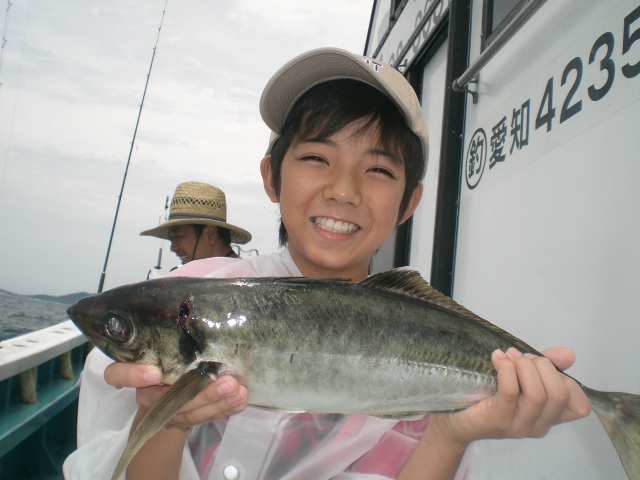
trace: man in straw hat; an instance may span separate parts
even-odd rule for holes
[[[251,234],[247,231],[226,222],[227,205],[225,193],[215,186],[198,182],[186,182],[178,185],[171,202],[168,220],[155,228],[143,231],[140,235],[152,236],[170,240],[171,244],[171,249],[180,259],[183,265],[191,261],[212,257],[238,257],[229,244],[247,244],[251,239]]]

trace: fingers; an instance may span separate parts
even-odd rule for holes
[[[518,399],[518,403],[511,427],[511,435],[515,438],[520,438],[531,436],[533,430],[536,424],[545,410],[547,399],[547,394],[539,371],[533,359],[523,355],[518,350],[511,348],[506,352],[509,359],[514,363],[521,392]],[[556,373],[556,371],[552,364],[547,360],[547,362]]]
[[[494,425],[497,430],[493,435],[499,437],[518,438],[531,437],[538,438],[546,435],[551,427],[560,422],[563,415],[568,416],[566,409],[571,396],[571,391],[564,375],[558,372],[549,359],[528,354],[523,355],[515,349],[509,349],[506,354],[499,352],[494,353],[494,365],[498,373],[498,391],[493,400],[494,405],[500,406]],[[578,400],[575,408],[580,409],[584,405]],[[514,400],[514,389],[518,389],[517,399]]]
[[[544,400],[543,407],[538,417],[533,424],[528,436],[536,438],[540,438],[546,435],[552,426],[559,423],[559,419],[565,410],[569,401],[570,393],[568,386],[563,379],[564,375],[558,372],[555,366],[549,359],[528,354],[527,357],[530,358],[537,371],[541,386],[544,393]]]
[[[231,381],[222,382],[219,386],[217,381],[210,385],[178,414],[174,418],[176,423],[184,425],[191,425],[207,421],[223,419],[245,410],[248,393],[244,386],[239,386],[235,380],[230,378]]]
[[[496,394],[491,400],[491,415],[496,417],[495,426],[498,430],[508,430],[516,413],[520,392],[516,368],[513,360],[500,350],[496,350],[492,356],[492,361],[497,373],[498,390]]]
[[[246,388],[239,385],[233,377],[224,376],[209,385],[175,415],[169,423],[175,426],[184,427],[213,420],[222,419],[242,411],[246,408],[246,402],[248,395]],[[144,388],[138,388],[136,398],[138,405],[147,409],[170,387],[157,385]]]
[[[591,404],[583,390],[577,382],[567,375],[561,375],[560,377],[565,384],[569,392],[569,399],[565,409],[559,418],[557,423],[562,423],[586,417],[591,411]],[[558,369],[565,370],[572,366],[575,361],[575,354],[571,349],[561,347],[545,350],[542,352]]]
[[[557,369],[561,370],[565,370],[572,366],[575,361],[575,354],[572,349],[561,347],[548,349],[543,351],[542,354],[547,358],[555,365]]]
[[[591,403],[583,390],[576,381],[566,375],[562,375],[562,379],[566,384],[569,391],[569,401],[564,411],[558,420],[558,423],[563,423],[583,418],[589,415],[591,411]]]
[[[146,387],[157,384],[162,380],[162,371],[156,367],[149,365],[141,365],[115,362],[111,364],[105,369],[104,376],[106,382],[111,385],[117,388],[128,387],[140,388],[141,387]]]

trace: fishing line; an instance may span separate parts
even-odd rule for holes
[[[21,73],[27,34],[30,10],[30,0],[27,2],[27,12],[20,61],[18,71],[18,80],[13,109],[7,146],[4,157],[2,172],[0,176],[0,197],[2,196],[2,192],[6,169],[8,162],[8,155],[10,148],[14,124],[17,103],[21,86]],[[7,42],[6,37],[6,31],[9,14],[9,10],[12,5],[8,0],[7,14],[5,21],[5,31],[3,35],[2,54],[0,57],[0,67],[1,65],[1,59],[3,58],[4,48]],[[0,87],[0,93],[2,90]]]
[[[5,18],[5,22],[2,41],[2,45],[0,48],[0,88],[2,85],[1,78],[2,66],[4,54],[4,50],[5,46],[8,41],[7,37],[7,33],[8,21],[10,13],[10,9],[12,5],[9,0],[7,2],[8,5],[6,10],[7,12]],[[0,91],[1,94],[1,88]]]
[[[135,142],[143,106],[154,60],[159,40],[168,1],[166,0],[162,15],[160,24],[153,52],[140,106],[132,139],[124,174],[116,209],[111,231],[105,260],[100,279],[97,293],[101,293],[103,289],[108,261],[121,202],[131,158]]]

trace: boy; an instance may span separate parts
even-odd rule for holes
[[[180,275],[226,277],[283,276],[338,277],[359,281],[366,277],[371,257],[398,224],[408,219],[419,203],[428,150],[428,138],[417,97],[401,74],[380,62],[336,49],[318,49],[295,58],[276,73],[266,87],[261,100],[261,114],[274,133],[261,167],[265,189],[271,200],[281,205],[280,243],[287,247],[282,253],[242,260],[215,258],[191,262],[175,272]],[[479,438],[543,436],[553,424],[586,416],[590,404],[576,383],[559,374],[547,358],[529,358],[513,350],[493,354],[499,385],[498,394],[464,411],[449,415],[438,415],[416,422],[401,422],[366,416],[316,415],[265,411],[246,406],[247,391],[232,378],[220,378],[205,390],[139,451],[127,470],[127,479],[150,478],[301,479],[454,478],[468,443]],[[67,478],[109,478],[129,436],[147,410],[166,387],[157,386],[159,371],[147,366],[108,363],[99,352],[87,360],[79,417],[79,450],[64,464]],[[559,368],[567,368],[574,361],[571,351],[558,350],[548,353]],[[102,370],[108,385],[137,387],[136,391],[125,389],[117,394],[102,380]],[[104,428],[96,419],[99,410]]]

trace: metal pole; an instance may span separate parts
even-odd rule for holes
[[[128,157],[118,200],[109,240],[106,256],[99,283],[97,293],[101,293],[104,285],[109,256],[120,206],[129,166],[135,141],[145,97],[159,39],[168,0],[166,0],[165,7],[162,12],[162,16],[155,45],[153,49],[153,52],[149,69],[138,114],[133,136]]]
[[[468,83],[476,83],[473,80],[480,71],[498,52],[519,30],[526,22],[547,0],[531,0],[511,21],[507,27],[503,30],[474,62],[460,77],[453,81],[453,89],[458,92],[467,91],[467,87]]]

